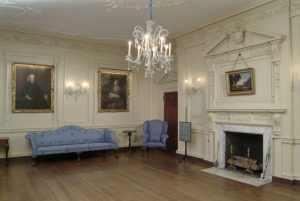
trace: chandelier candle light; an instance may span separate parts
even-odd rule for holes
[[[135,26],[133,33],[134,41],[134,48],[138,51],[135,59],[131,53],[132,44],[132,40],[128,42],[128,53],[126,57],[126,61],[128,61],[128,68],[138,68],[138,66],[144,63],[145,67],[145,78],[152,78],[155,73],[155,70],[159,71],[164,70],[165,74],[171,71],[171,61],[173,60],[173,56],[171,54],[171,43],[166,43],[166,40],[169,33],[168,30],[162,28],[162,26],[157,26],[153,32],[154,21],[152,21],[152,0],[149,0],[149,20],[146,22],[147,26],[147,30],[146,34],[141,26]]]

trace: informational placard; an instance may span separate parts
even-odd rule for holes
[[[191,141],[191,122],[179,122],[179,135],[180,141],[192,142]]]

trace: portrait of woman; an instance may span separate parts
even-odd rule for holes
[[[124,112],[128,111],[128,71],[113,70],[105,69],[101,69],[99,72],[99,86],[98,90],[99,104],[98,102],[99,108],[99,112]]]

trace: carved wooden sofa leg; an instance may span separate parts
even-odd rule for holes
[[[148,149],[146,147],[142,147],[142,154],[143,158],[145,154],[145,150]]]
[[[80,154],[82,153],[76,153],[77,157],[77,161],[80,162]]]
[[[118,159],[119,157],[118,153],[119,154],[118,148],[117,150],[116,148],[116,153],[115,158]]]
[[[37,156],[32,156],[32,166],[35,166],[36,164],[36,162]]]

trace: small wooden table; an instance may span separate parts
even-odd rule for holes
[[[8,165],[8,158],[9,144],[9,138],[7,137],[0,137],[0,145],[1,147],[5,147],[6,155],[6,162]]]
[[[131,154],[133,150],[132,151],[131,142],[131,137],[132,133],[136,132],[136,130],[124,130],[123,133],[127,133],[129,138],[129,143],[128,147],[130,151]]]

